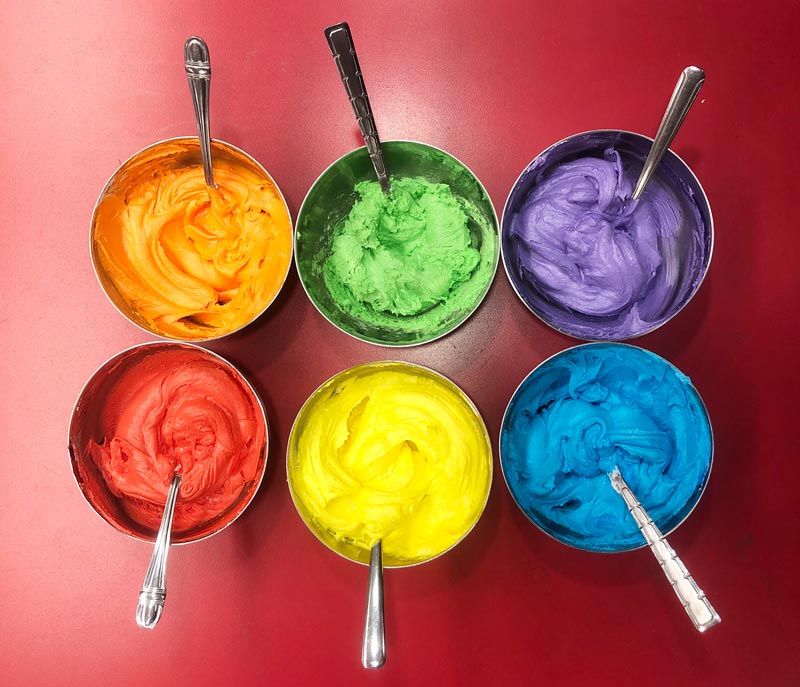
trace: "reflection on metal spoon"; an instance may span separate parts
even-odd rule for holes
[[[388,195],[391,189],[378,134],[351,34],[347,22],[325,28],[325,34],[332,54],[339,70],[341,78],[353,108],[379,182],[383,191]]]
[[[382,544],[379,540],[371,549],[369,572],[369,582],[362,649],[362,663],[365,668],[378,668],[384,665],[385,661],[384,602],[383,583]]]
[[[211,188],[217,188],[214,181],[211,157],[209,105],[211,71],[209,50],[204,40],[196,36],[191,36],[185,43],[184,47],[185,69],[192,97],[200,145],[206,185]]]
[[[704,593],[698,586],[682,562],[631,490],[616,466],[609,476],[613,488],[621,495],[644,537],[697,630],[703,632],[722,620]]]
[[[658,166],[686,116],[705,80],[705,71],[695,66],[690,66],[684,69],[676,85],[653,143],[630,199],[634,201],[639,198],[655,170]]]
[[[175,474],[170,485],[164,512],[156,540],[155,546],[139,597],[136,613],[136,620],[139,627],[146,629],[152,629],[158,622],[162,614],[166,595],[166,567],[174,510],[182,478],[181,474]]]

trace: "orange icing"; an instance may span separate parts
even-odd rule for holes
[[[253,321],[277,295],[289,269],[292,247],[292,227],[287,207],[272,180],[243,155],[215,142],[212,156],[216,189],[207,188],[198,155],[190,153],[197,148],[196,140],[184,139],[158,144],[132,159],[112,180],[98,203],[92,227],[92,246],[101,280],[114,303],[137,323],[157,335],[184,340],[202,340],[227,334]]]

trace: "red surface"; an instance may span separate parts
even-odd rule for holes
[[[797,387],[798,292],[797,131],[800,10],[794,1],[750,3],[660,2],[287,2],[35,3],[7,0],[0,5],[3,216],[0,273],[0,428],[3,475],[0,485],[0,678],[5,685],[437,685],[499,684],[800,685],[797,496]],[[330,162],[359,144],[358,131],[321,31],[341,19],[351,23],[382,138],[414,138],[442,147],[466,162],[486,185],[499,213],[517,175],[536,153],[567,134],[611,126],[653,134],[680,69],[693,62],[707,69],[708,81],[673,146],[693,167],[710,196],[716,223],[716,244],[709,277],[695,299],[672,323],[637,342],[671,360],[692,377],[708,406],[716,436],[715,464],[705,497],[671,541],[724,618],[707,636],[696,634],[648,551],[594,556],[554,542],[529,524],[513,503],[497,469],[488,508],[473,533],[458,548],[430,564],[386,573],[388,660],[384,670],[367,673],[358,662],[367,570],[338,557],[319,544],[296,515],[285,484],[284,445],[295,414],[313,388],[334,373],[358,362],[394,357],[426,364],[459,382],[482,411],[495,444],[503,409],[520,379],[546,356],[575,343],[540,324],[516,299],[501,268],[482,308],[458,331],[433,344],[399,351],[358,343],[331,327],[310,305],[293,270],[279,300],[253,327],[209,347],[238,364],[264,396],[273,437],[266,479],[252,506],[233,527],[204,542],[171,550],[167,610],[153,633],[136,628],[133,609],[151,550],[105,525],[83,500],[70,474],[66,448],[71,406],[92,371],[118,350],[149,339],[115,312],[95,281],[88,255],[89,219],[96,196],[119,162],[156,139],[194,132],[193,115],[182,66],[182,42],[193,32],[206,37],[213,59],[212,132],[256,156],[280,184],[295,217],[308,186]]]

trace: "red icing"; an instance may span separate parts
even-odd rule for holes
[[[176,470],[182,472],[183,478],[175,510],[173,533],[194,530],[234,507],[250,485],[258,479],[266,432],[259,405],[251,390],[227,368],[203,352],[184,349],[151,356],[123,371],[108,393],[103,407],[95,421],[94,437],[88,443],[87,450],[109,488],[132,519],[153,530],[158,529],[172,475]]]

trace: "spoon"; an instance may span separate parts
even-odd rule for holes
[[[372,163],[383,192],[388,195],[391,188],[380,142],[349,26],[344,22],[326,28],[324,32],[355,114]],[[370,551],[369,580],[362,649],[362,663],[364,667],[372,669],[381,667],[385,662],[384,596],[383,585],[382,544],[379,540]]]
[[[689,66],[684,69],[679,78],[664,115],[631,197],[633,201],[638,200],[647,184],[666,152],[694,101],[705,79],[705,71],[697,66]]]
[[[631,490],[622,476],[617,466],[609,475],[613,488],[621,495],[651,550],[656,558],[698,632],[703,632],[721,622],[721,618],[682,562]]]
[[[355,114],[379,182],[384,193],[389,195],[391,188],[378,134],[349,27],[346,22],[327,27],[324,32]]]
[[[369,571],[369,581],[362,648],[362,665],[366,668],[372,669],[382,667],[385,662],[384,602],[383,585],[382,544],[380,540],[371,548]]]
[[[193,101],[206,185],[213,190],[217,188],[213,176],[211,156],[210,122],[209,117],[209,102],[211,71],[209,51],[204,39],[193,35],[185,43],[184,47],[185,69]]]
[[[157,536],[154,549],[139,597],[136,613],[136,620],[139,627],[146,629],[152,629],[158,622],[162,614],[166,595],[166,567],[174,510],[182,478],[181,474],[176,473],[171,482],[162,519]]]

